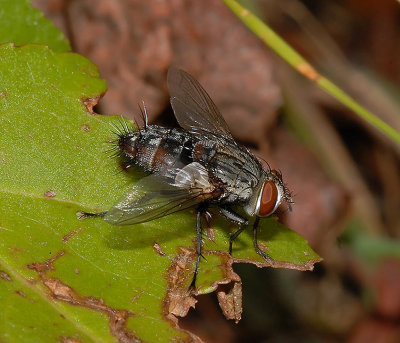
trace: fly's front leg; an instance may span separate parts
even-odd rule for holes
[[[232,248],[233,242],[248,225],[248,220],[235,212],[230,208],[228,207],[223,207],[225,208],[220,208],[220,212],[228,219],[238,225],[239,225],[239,229],[235,232],[230,234],[229,239],[229,254],[232,255]]]
[[[192,281],[189,287],[189,289],[194,289],[198,273],[198,272],[200,257],[202,257],[202,232],[201,217],[203,213],[207,212],[207,207],[204,205],[200,205],[197,210],[196,232],[197,239],[196,244],[196,260],[195,269]]]
[[[259,248],[257,238],[257,229],[260,219],[260,217],[256,217],[255,221],[253,225],[253,243],[255,251],[265,259],[263,260],[269,261],[271,261],[274,260],[263,251]]]

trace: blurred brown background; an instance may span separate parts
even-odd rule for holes
[[[281,220],[307,238],[310,244],[325,260],[311,274],[285,270],[260,270],[252,266],[242,265],[235,267],[243,279],[244,309],[242,321],[237,325],[224,319],[217,305],[214,294],[200,297],[196,309],[179,322],[186,328],[192,330],[206,342],[306,342],[391,343],[400,342],[400,208],[399,147],[309,81],[300,76],[267,48],[218,0],[34,0],[34,6],[42,10],[70,39],[73,50],[87,57],[99,66],[101,76],[108,81],[109,90],[96,108],[98,113],[140,118],[137,104],[144,100],[152,122],[167,125],[176,125],[170,108],[166,82],[166,72],[171,65],[186,70],[200,81],[217,104],[236,138],[283,173],[284,179],[294,194],[295,203],[293,213],[281,213]],[[321,72],[372,112],[400,131],[399,98],[400,66],[400,3],[393,0],[375,1],[366,0],[318,1],[277,0],[251,1],[241,1],[264,20]]]

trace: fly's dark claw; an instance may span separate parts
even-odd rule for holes
[[[253,225],[253,245],[255,250],[258,254],[262,256],[265,261],[270,262],[274,260],[263,251],[259,248],[257,238],[257,229],[260,219],[261,218],[257,217]]]
[[[188,289],[190,293],[194,293],[194,291],[196,288],[197,272],[198,271],[196,271],[193,276],[192,280],[188,288]]]
[[[258,245],[254,247],[255,251],[260,255],[262,256],[265,261],[270,262],[274,260],[267,254],[258,247]]]
[[[228,251],[231,256],[232,254],[233,241],[234,239],[232,238],[233,234],[234,233],[229,233],[229,247]]]
[[[190,293],[194,293],[194,292],[196,288],[195,284],[196,282],[196,276],[194,276],[192,280],[190,285],[189,285],[188,289]]]
[[[229,243],[229,247],[228,251],[231,256],[232,256],[232,242],[231,239]]]
[[[192,280],[188,288],[188,291],[189,289],[190,293],[194,293],[194,291],[196,288],[196,283],[198,272],[199,263],[200,257],[203,257],[205,259],[203,255],[201,253],[197,255],[196,260],[195,268]]]
[[[89,217],[94,217],[103,216],[108,212],[92,213],[86,212],[80,211],[76,213],[79,220],[81,220],[85,219]]]
[[[80,211],[76,213],[78,220],[82,220],[86,218],[87,216],[85,212]]]
[[[89,217],[93,216],[93,214],[91,213],[80,211],[76,213],[78,220],[83,220]]]
[[[229,247],[228,251],[231,256],[232,256],[233,245],[233,241],[238,237],[237,232],[233,233],[229,233]],[[242,230],[239,232],[240,233]]]

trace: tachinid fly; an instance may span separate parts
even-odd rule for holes
[[[84,213],[83,216],[96,216],[103,215],[106,222],[116,225],[124,225],[142,223],[197,205],[197,224],[196,265],[191,287],[194,288],[202,249],[202,231],[201,216],[207,213],[208,206],[216,206],[222,215],[238,225],[239,229],[229,236],[229,253],[232,254],[232,243],[248,225],[248,220],[235,212],[232,207],[242,206],[248,216],[257,216],[253,226],[253,242],[255,250],[267,261],[271,258],[259,248],[257,242],[257,228],[260,217],[266,217],[275,212],[281,203],[286,202],[289,208],[292,201],[290,193],[284,184],[280,172],[269,169],[264,169],[258,159],[247,149],[239,145],[232,136],[226,123],[216,106],[201,85],[191,76],[182,70],[170,69],[168,73],[168,85],[171,97],[170,101],[177,120],[182,128],[168,128],[147,124],[147,115],[144,127],[137,130],[130,129],[125,123],[124,129],[118,132],[117,150],[127,161],[127,166],[138,166],[150,175],[143,178],[108,211],[96,214]],[[135,197],[137,189],[143,191],[145,195],[140,198]]]

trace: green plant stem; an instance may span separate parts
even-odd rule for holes
[[[400,145],[400,133],[378,117],[360,105],[337,86],[319,73],[299,54],[267,25],[247,9],[234,0],[222,0],[240,19],[244,23],[248,26],[251,31],[256,35],[275,52],[298,71],[334,97],[340,102],[351,109],[362,118],[395,142]]]

